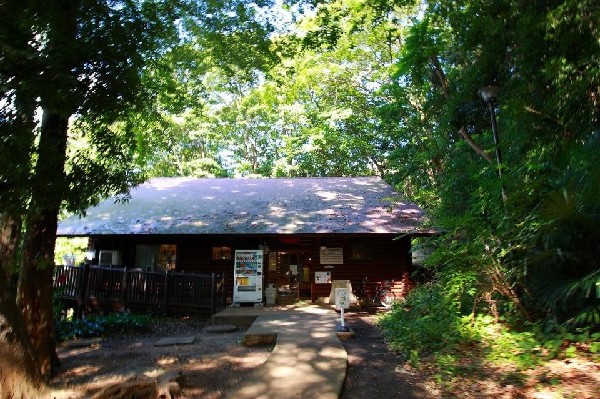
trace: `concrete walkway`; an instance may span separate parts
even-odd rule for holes
[[[234,399],[308,398],[337,399],[341,392],[347,371],[347,354],[336,334],[336,327],[339,322],[339,315],[331,309],[314,305],[309,306],[269,308],[230,308],[212,317],[214,323],[226,321],[235,325],[236,315],[242,320],[249,317],[257,317],[245,334],[244,341],[246,345],[259,344],[276,340],[275,348],[265,363],[253,372],[232,392],[226,397]]]

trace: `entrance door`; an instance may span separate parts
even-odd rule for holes
[[[275,284],[277,291],[277,303],[282,304],[287,304],[296,302],[300,299],[310,298],[310,275],[304,253],[300,251],[279,251],[269,254],[275,258],[276,265],[274,270],[270,267],[268,281]]]

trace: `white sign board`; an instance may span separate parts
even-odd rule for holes
[[[315,272],[315,283],[318,284],[324,284],[331,283],[331,272]]]
[[[335,301],[336,307],[340,308],[341,309],[348,309],[350,304],[350,299],[349,290],[346,288],[336,288],[335,291]]]
[[[343,248],[334,248],[320,247],[320,264],[343,264]]]

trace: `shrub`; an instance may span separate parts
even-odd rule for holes
[[[85,319],[73,320],[56,320],[56,333],[58,342],[77,338],[84,338],[104,336],[117,333],[126,333],[148,331],[151,319],[149,315],[136,314],[125,312],[120,313],[115,313],[104,316],[96,315],[91,316]]]
[[[450,300],[443,294],[438,286],[429,284],[415,288],[407,297],[405,302],[394,305],[392,311],[384,315],[379,319],[379,323],[391,348],[410,355],[413,360],[423,355],[432,353],[464,341],[473,339],[473,330],[469,328],[461,316],[456,304],[452,304]]]

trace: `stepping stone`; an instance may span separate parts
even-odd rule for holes
[[[156,346],[161,346],[182,345],[187,345],[195,343],[196,337],[164,337],[166,338],[162,338],[153,345]]]
[[[234,325],[228,324],[222,324],[218,325],[213,325],[203,328],[203,332],[208,333],[226,333],[235,331],[238,327]]]

